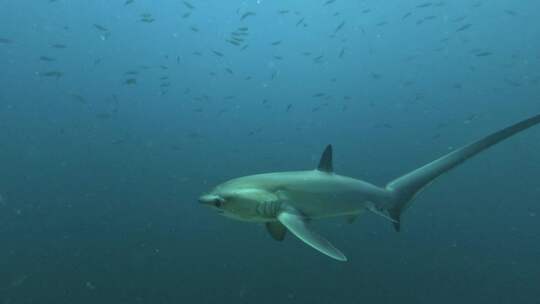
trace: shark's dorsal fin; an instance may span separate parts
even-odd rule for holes
[[[326,147],[322,154],[319,164],[317,169],[324,172],[331,173],[333,172],[332,149],[332,145],[330,144],[326,146]]]

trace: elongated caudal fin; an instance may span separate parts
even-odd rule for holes
[[[410,205],[414,197],[420,190],[442,174],[446,172],[486,149],[520,132],[540,123],[540,114],[522,121],[496,132],[473,143],[453,151],[389,183],[386,188],[394,193],[396,197],[395,201],[388,211],[391,217],[395,220],[394,227],[398,232],[400,228],[400,216]]]

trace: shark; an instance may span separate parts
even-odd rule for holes
[[[347,257],[327,239],[315,231],[310,223],[314,220],[336,217],[346,217],[351,221],[363,213],[371,213],[381,217],[391,223],[396,231],[400,231],[402,214],[409,208],[419,193],[440,176],[481,152],[516,134],[540,123],[540,114],[518,122],[462,147],[454,150],[423,166],[391,181],[382,187],[351,177],[336,174],[333,169],[332,145],[327,145],[323,152],[318,165],[315,170],[264,173],[235,178],[218,185],[209,192],[199,197],[199,203],[213,209],[221,215],[237,220],[264,224],[271,237],[278,241],[283,241],[288,231],[305,243],[320,252],[338,261],[347,261]]]

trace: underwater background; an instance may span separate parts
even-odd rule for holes
[[[316,228],[346,254],[350,262],[340,263],[326,257],[289,235],[283,243],[273,241],[262,226],[230,220],[198,205],[196,197],[227,179],[255,173],[315,168],[325,144],[333,143],[335,172],[381,185],[456,148],[540,111],[540,0],[441,1],[251,0],[247,1],[203,0],[0,0],[0,297],[0,304],[42,303],[540,303],[540,128],[533,128],[472,159],[428,187],[404,215],[402,231],[396,234],[388,221],[369,213],[350,225],[343,218],[315,222]]]

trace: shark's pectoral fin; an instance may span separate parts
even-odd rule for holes
[[[266,224],[266,228],[267,230],[274,240],[281,241],[283,241],[285,237],[287,230],[287,229],[282,223],[278,222],[267,222]]]
[[[310,229],[306,220],[299,212],[293,209],[288,209],[278,214],[277,219],[291,232],[300,239],[315,249],[330,257],[340,261],[347,261],[347,259],[341,251],[333,246],[330,242]]]

